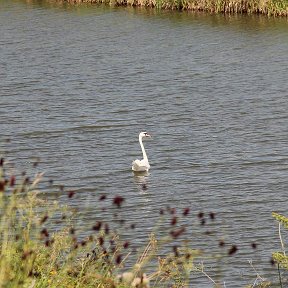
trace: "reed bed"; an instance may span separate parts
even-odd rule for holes
[[[270,16],[288,16],[288,0],[54,0],[58,2],[65,2],[73,4],[87,3],[102,4],[113,6],[122,6],[145,7],[150,7],[160,9],[200,11],[211,13],[240,14],[262,14]]]

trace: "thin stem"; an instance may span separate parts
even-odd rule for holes
[[[282,239],[281,230],[281,224],[279,221],[279,236],[280,240],[283,253],[285,257],[286,257],[284,244]]]
[[[282,288],[283,288],[282,283],[280,269],[279,264],[277,265],[279,278],[280,286]]]

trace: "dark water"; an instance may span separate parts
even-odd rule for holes
[[[125,196],[125,205],[121,212],[123,218],[135,223],[138,243],[144,243],[158,216],[160,208],[175,207],[179,214],[186,206],[191,208],[185,236],[193,248],[200,248],[217,253],[228,250],[235,243],[239,249],[235,256],[226,258],[221,263],[221,271],[216,273],[207,260],[207,273],[227,287],[243,287],[254,282],[256,274],[247,262],[252,258],[255,268],[263,276],[277,282],[277,272],[269,263],[272,251],[280,249],[277,226],[270,214],[273,210],[287,215],[288,167],[288,99],[287,95],[288,25],[287,20],[252,16],[229,16],[128,9],[116,9],[93,6],[59,7],[40,2],[36,4],[12,1],[0,1],[0,115],[1,149],[7,158],[16,163],[16,169],[30,172],[45,171],[46,181],[53,179],[55,186],[63,184],[77,192],[72,202],[81,211],[84,227],[90,227],[96,218],[109,213],[98,209],[100,195],[106,195],[109,202],[116,195]],[[131,161],[142,156],[137,134],[145,129],[153,135],[153,140],[144,142],[151,165],[150,176],[134,177],[131,171]],[[200,273],[192,273],[191,287],[213,287],[212,283]],[[206,225],[200,225],[197,216],[200,211],[204,212]],[[218,249],[218,241],[223,238],[227,244],[226,248]],[[39,156],[41,165],[33,169],[32,164]],[[214,211],[216,218],[213,222],[207,215]],[[251,249],[251,243],[257,243],[257,250]],[[204,235],[208,231],[215,231],[213,236]]]

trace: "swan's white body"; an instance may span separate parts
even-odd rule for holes
[[[142,160],[138,160],[138,159],[133,161],[132,164],[132,170],[136,172],[144,172],[149,170],[150,168],[149,162],[148,159],[144,146],[142,142],[142,139],[148,137],[152,137],[146,132],[140,132],[139,137],[139,141],[142,151],[143,155],[143,159]]]

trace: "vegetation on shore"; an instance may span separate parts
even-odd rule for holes
[[[262,14],[270,16],[288,16],[288,0],[54,0],[58,2],[65,2],[73,4],[87,3],[102,4],[113,6],[148,7],[162,9],[197,11],[212,13],[218,13],[233,14],[237,13],[242,14]]]
[[[3,157],[0,161],[0,287],[97,287],[102,288],[117,287],[121,288],[136,287],[189,287],[191,273],[197,273],[207,278],[213,287],[222,287],[221,281],[217,281],[207,274],[203,265],[199,259],[207,257],[217,260],[232,256],[237,253],[237,245],[227,245],[223,240],[219,240],[219,248],[222,249],[222,254],[205,253],[201,250],[192,249],[185,237],[187,226],[180,224],[182,218],[188,217],[190,209],[186,208],[177,215],[175,208],[160,209],[160,217],[166,216],[168,221],[167,235],[161,238],[157,238],[157,230],[149,236],[147,246],[137,250],[131,249],[131,242],[122,239],[121,234],[113,227],[113,223],[98,219],[85,235],[79,235],[72,219],[78,216],[77,212],[65,205],[61,205],[59,201],[53,201],[45,199],[45,194],[39,190],[38,185],[43,175],[38,173],[32,181],[25,173],[17,176],[7,171]],[[273,262],[278,264],[282,269],[288,270],[288,262],[279,227],[279,233],[282,246],[281,252],[273,253]],[[253,283],[249,287],[270,287],[269,282],[256,273]],[[126,200],[120,196],[114,196],[111,204],[116,211],[120,211]],[[198,220],[200,225],[204,225],[207,220],[214,222],[215,214],[211,211],[208,219],[204,218],[204,213],[199,211]],[[272,214],[280,224],[287,227],[288,219],[278,214]],[[65,194],[68,201],[75,196],[75,191],[64,191],[62,186],[60,191]],[[101,195],[98,201],[102,203],[108,200],[105,195]],[[136,262],[128,263],[131,256],[136,253]],[[252,248],[256,250],[256,244],[252,244]],[[131,229],[136,228],[131,225]]]

